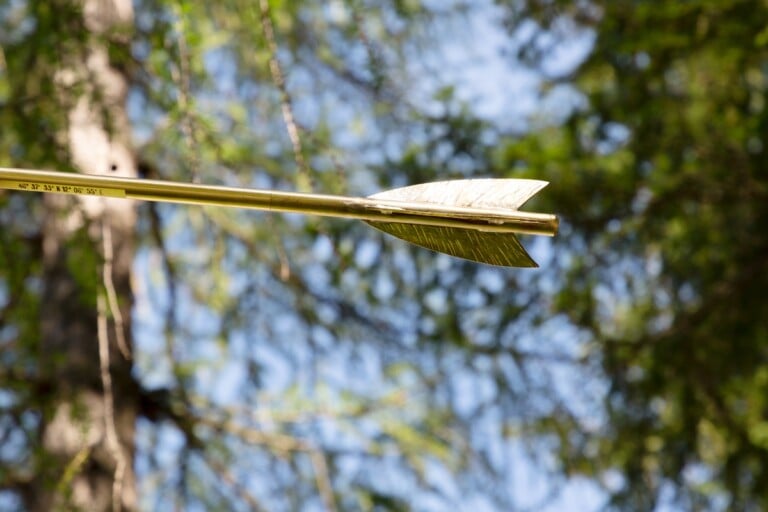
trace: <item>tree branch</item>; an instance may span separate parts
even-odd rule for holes
[[[269,51],[269,64],[271,76],[274,84],[280,92],[280,101],[283,118],[292,146],[295,160],[299,172],[306,181],[306,187],[310,190],[314,189],[313,178],[303,153],[300,130],[296,122],[292,106],[292,100],[287,88],[283,71],[278,58],[278,48],[270,12],[269,0],[260,0],[260,20]]]

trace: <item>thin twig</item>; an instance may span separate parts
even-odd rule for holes
[[[361,397],[361,403],[342,406],[338,405],[332,407],[319,404],[315,407],[303,405],[294,409],[274,410],[271,405],[277,398],[272,398],[266,394],[260,395],[259,402],[263,405],[259,406],[245,405],[241,406],[223,406],[211,402],[201,395],[189,395],[190,404],[202,412],[202,416],[211,417],[222,414],[228,417],[241,417],[260,425],[269,425],[277,423],[284,425],[295,423],[305,423],[313,419],[348,420],[354,420],[367,413],[387,410],[398,411],[417,395],[398,390],[381,397],[365,399]]]
[[[312,463],[314,467],[315,473],[316,484],[321,495],[325,506],[328,511],[334,511],[338,510],[335,500],[328,469],[325,455],[318,449],[311,449],[309,452]]]
[[[114,415],[114,398],[111,375],[109,369],[110,363],[107,325],[106,306],[103,294],[98,293],[97,300],[98,317],[97,322],[97,331],[99,350],[100,373],[103,390],[104,413],[106,446],[116,463],[112,493],[112,512],[120,512],[122,505],[122,498],[123,482],[127,463],[125,455],[120,446],[116,430]],[[106,226],[105,230],[110,229]]]
[[[281,111],[288,135],[291,142],[295,160],[299,174],[304,180],[310,191],[314,189],[314,181],[304,157],[299,126],[296,122],[292,106],[292,101],[286,85],[285,76],[278,59],[278,48],[268,0],[260,0],[260,20],[269,51],[269,66],[272,79],[280,94]],[[280,262],[280,280],[287,281],[290,277],[290,268],[288,256],[278,238],[276,245]]]
[[[198,424],[203,424],[217,431],[231,434],[248,443],[263,445],[274,451],[287,454],[299,452],[309,454],[314,469],[316,484],[326,509],[330,512],[338,510],[335,499],[325,457],[321,451],[309,442],[286,434],[265,432],[261,430],[240,425],[230,420],[215,420],[208,417],[201,416],[197,418]]]
[[[229,469],[223,464],[211,458],[203,456],[203,459],[208,466],[217,473],[218,473],[222,480],[234,490],[242,500],[246,502],[251,509],[257,511],[266,510],[249,491],[240,484]]]
[[[71,491],[72,482],[80,471],[90,455],[93,448],[91,445],[86,445],[78,451],[65,468],[61,477],[56,486],[56,494],[62,496]]]
[[[123,318],[120,309],[116,291],[113,279],[113,265],[114,253],[111,228],[104,222],[102,226],[103,262],[102,278],[107,298],[110,313],[113,319],[117,345],[121,353],[127,360],[131,360],[131,354],[125,338],[125,330]]]
[[[293,149],[295,161],[299,171],[304,177],[310,189],[314,189],[312,176],[304,157],[300,133],[300,129],[295,121],[290,94],[287,89],[284,73],[278,59],[278,47],[276,41],[274,27],[271,18],[269,0],[260,0],[260,20],[269,51],[269,68],[274,83],[280,93],[280,99],[282,114]]]
[[[240,425],[232,421],[226,420],[219,420],[201,416],[196,418],[197,422],[219,432],[225,432],[235,436],[242,440],[251,444],[255,444],[267,446],[276,451],[284,453],[297,452],[297,451],[304,452],[311,450],[311,446],[305,441],[286,434],[265,432],[261,430]]]
[[[190,98],[191,94],[190,81],[190,58],[189,51],[185,37],[185,29],[183,15],[178,8],[177,19],[175,24],[176,34],[176,41],[178,49],[178,68],[171,68],[171,74],[178,87],[178,101],[181,114],[181,130],[188,150],[185,158],[189,167],[192,181],[200,182],[200,169],[197,147],[197,135],[194,122],[191,113]]]

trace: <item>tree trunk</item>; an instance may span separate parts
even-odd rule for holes
[[[43,289],[40,354],[41,375],[54,384],[48,395],[40,422],[41,449],[35,478],[23,496],[28,510],[130,510],[137,507],[133,467],[134,435],[137,408],[131,372],[130,345],[130,317],[132,302],[130,285],[135,217],[134,205],[128,201],[95,197],[76,198],[49,195],[44,198],[43,253]],[[81,172],[136,176],[136,161],[130,147],[130,128],[125,105],[128,79],[110,63],[110,45],[126,44],[133,18],[131,0],[84,0],[77,5],[87,34],[82,54],[61,56],[61,67],[55,71],[55,83],[66,117],[66,130],[60,136],[69,153],[71,163]],[[108,358],[109,372],[101,371]]]

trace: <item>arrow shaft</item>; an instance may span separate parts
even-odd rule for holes
[[[186,204],[226,206],[272,211],[289,212],[358,219],[373,222],[390,222],[470,229],[487,232],[531,234],[553,236],[557,230],[557,218],[553,215],[504,209],[460,207],[421,202],[409,202],[364,198],[203,185],[98,175],[4,168],[0,168],[0,188],[29,191],[101,196]]]

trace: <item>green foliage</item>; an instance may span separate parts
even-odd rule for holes
[[[687,509],[765,509],[768,457],[762,435],[766,415],[764,378],[768,340],[763,320],[768,312],[765,305],[768,202],[764,158],[766,138],[766,53],[763,42],[768,12],[764,5],[741,1],[697,2],[598,2],[581,12],[552,10],[549,2],[529,2],[529,13],[552,31],[567,17],[595,30],[594,48],[586,61],[573,73],[573,83],[586,98],[586,106],[576,109],[564,125],[509,142],[499,153],[504,162],[543,174],[554,182],[546,198],[567,222],[555,249],[568,256],[564,261],[556,307],[600,345],[598,356],[609,384],[604,428],[594,434],[599,452],[589,473],[597,477],[612,469],[623,475],[619,486],[610,487],[613,505],[626,510],[651,509],[668,499]],[[543,56],[533,48],[529,55]]]

